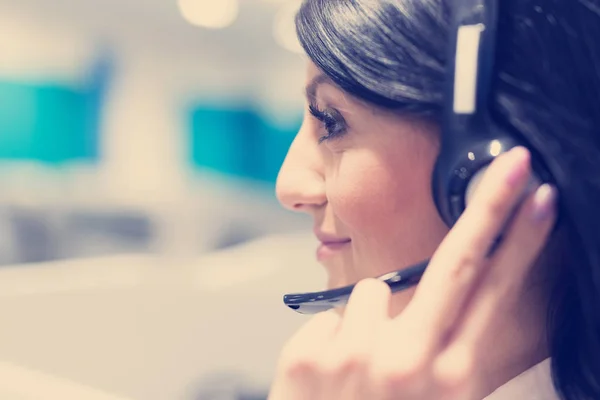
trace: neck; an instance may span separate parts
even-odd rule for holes
[[[525,289],[518,301],[511,301],[511,311],[505,314],[507,318],[493,322],[495,327],[489,330],[494,333],[489,337],[494,346],[489,346],[489,352],[483,356],[483,362],[482,369],[485,373],[485,377],[477,391],[477,399],[483,399],[501,386],[542,361],[549,356],[546,335],[546,323],[547,295],[543,284]]]

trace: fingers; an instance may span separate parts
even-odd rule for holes
[[[369,398],[369,394],[363,391],[369,385],[365,381],[372,358],[373,348],[376,343],[380,329],[389,318],[388,314],[391,291],[388,285],[376,279],[366,279],[359,282],[354,289],[345,310],[342,322],[334,340],[324,354],[325,361],[323,366],[328,378],[322,388],[325,399],[341,398],[346,399],[356,399]]]
[[[495,159],[486,173],[471,203],[435,253],[419,285],[411,302],[403,314],[402,319],[411,319],[409,323],[419,327],[425,348],[434,354],[443,346],[449,335],[459,321],[462,310],[485,272],[489,261],[487,257],[490,248],[521,198],[530,176],[530,161],[529,152],[520,146]]]
[[[376,279],[366,279],[361,281],[356,285],[348,302],[344,315],[339,334],[342,337],[351,337],[358,340],[371,338],[373,332],[381,322],[388,318],[389,304],[391,295],[391,291],[388,285]]]
[[[333,311],[328,311],[316,315],[295,334],[286,344],[281,354],[278,367],[278,373],[269,395],[269,400],[293,400],[316,399],[321,389],[321,382],[316,365],[321,355],[329,346],[339,327],[340,317]]]
[[[340,325],[341,317],[332,310],[316,315],[297,332],[286,344],[282,352],[281,362],[285,364],[293,363],[297,363],[322,350],[334,337]]]
[[[508,294],[515,289],[519,289],[548,239],[556,220],[557,212],[556,213],[557,192],[555,188],[548,184],[543,184],[531,195],[527,199],[509,228],[505,239],[492,258],[490,271],[486,276],[483,286],[487,285],[496,287]]]
[[[491,321],[501,313],[507,312],[516,300],[531,269],[543,248],[553,228],[556,218],[556,208],[557,192],[552,186],[545,184],[537,189],[535,193],[529,196],[512,223],[502,244],[492,258],[489,272],[485,277],[474,296],[468,316],[465,320],[460,332],[457,336],[457,342],[470,343],[475,347],[487,337],[487,330],[492,329]]]
[[[522,147],[516,147],[493,162],[485,175],[470,204],[447,237],[443,242],[435,256],[441,259],[446,257],[446,252],[453,254],[459,249],[464,249],[460,252],[462,258],[477,261],[485,258],[493,244],[521,199],[529,181],[531,171],[529,151]]]

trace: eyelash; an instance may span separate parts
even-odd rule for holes
[[[328,135],[321,136],[318,141],[319,144],[332,139],[340,137],[346,133],[346,128],[345,121],[337,111],[333,110],[321,110],[314,104],[309,104],[309,110],[312,116],[323,124]]]

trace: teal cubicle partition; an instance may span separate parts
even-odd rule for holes
[[[17,160],[35,160],[53,164],[59,164],[67,161],[80,159],[93,160],[98,156],[97,133],[91,120],[95,118],[95,112],[86,92],[68,87],[51,84],[35,85],[14,82],[0,81],[0,159]]]
[[[301,123],[301,116],[287,124],[277,124],[252,107],[228,107],[203,104],[193,107],[190,116],[189,140],[190,146],[190,158],[194,168],[212,171],[233,177],[266,182],[271,184],[275,182],[278,171],[290,145]]]
[[[31,160],[51,164],[60,164],[71,161],[97,162],[99,155],[99,138],[104,97],[112,70],[111,58],[103,55],[97,59],[89,73],[88,79],[80,85],[69,85],[50,81],[34,83],[22,80],[16,80],[9,77],[0,77],[0,160]]]

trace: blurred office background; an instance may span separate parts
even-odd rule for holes
[[[88,395],[72,394],[73,398],[94,398],[91,390],[130,399],[236,399],[235,382],[255,388],[258,398],[268,385],[280,345],[304,320],[281,305],[281,293],[320,285],[320,272],[314,261],[309,219],[280,209],[274,194],[275,176],[302,118],[305,61],[295,37],[293,18],[299,0],[0,0],[0,374],[14,374],[13,398],[70,398],[59,390],[90,390]],[[229,393],[211,394],[219,384]]]

